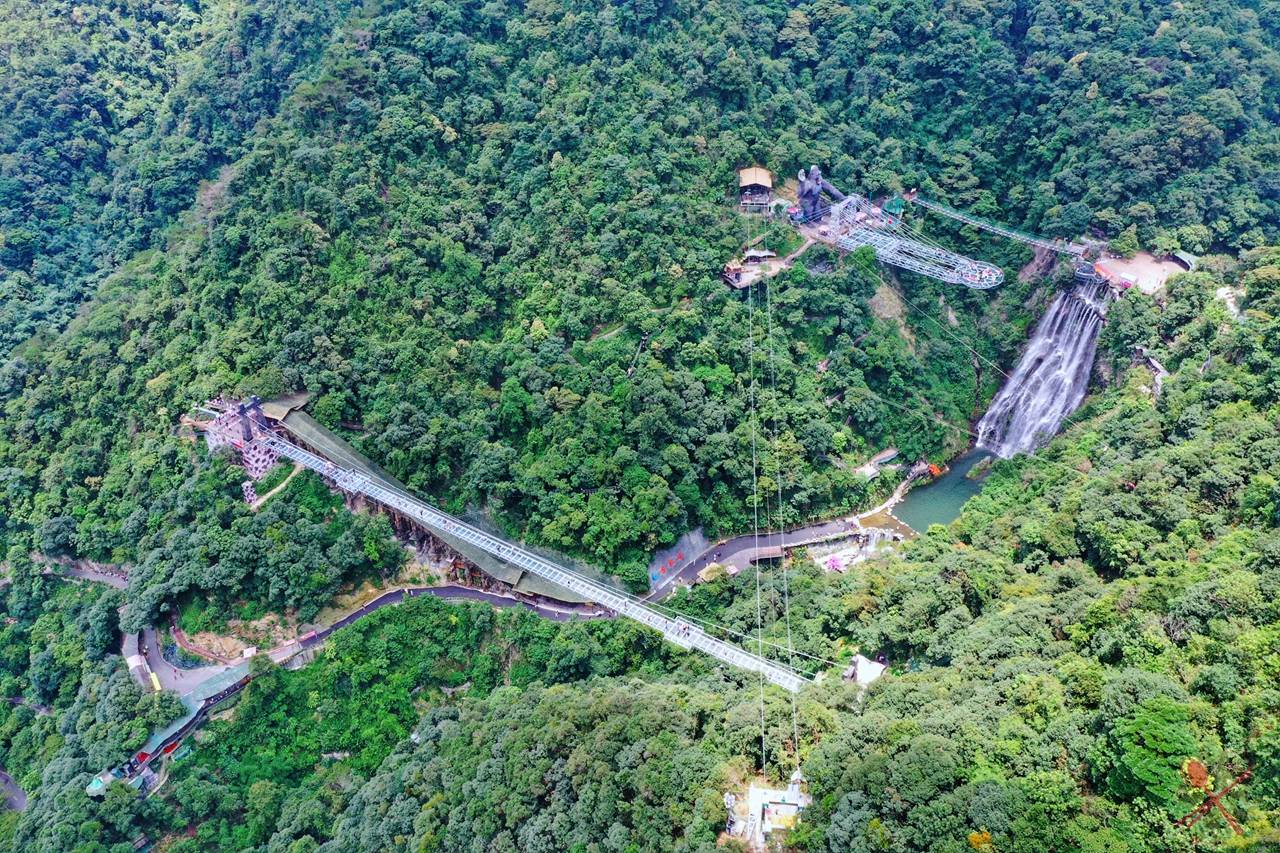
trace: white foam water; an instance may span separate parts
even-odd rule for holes
[[[1109,285],[1085,266],[1077,272],[1076,282],[1071,289],[1058,295],[1038,324],[1014,373],[1001,389],[978,425],[978,446],[1005,458],[1034,450],[1057,432],[1065,418],[1079,406],[1087,390],[1103,320],[1112,297]]]

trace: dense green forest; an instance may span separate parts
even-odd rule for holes
[[[0,842],[22,851],[26,842],[12,842],[19,816],[46,834],[44,845],[50,849],[71,849],[73,835],[100,831],[90,822],[78,828],[71,815],[83,812],[84,786],[91,775],[124,759],[156,730],[179,715],[179,702],[172,693],[144,693],[130,678],[119,655],[116,609],[121,603],[120,593],[102,585],[72,583],[41,575],[18,554],[9,555],[10,583],[0,590],[7,614],[0,632],[0,764],[26,792],[40,792],[23,814],[0,812]],[[124,801],[127,813],[133,810],[132,795]]]
[[[303,4],[262,0],[240,10],[233,2],[162,0],[77,4],[64,0],[5,0],[0,9],[5,24],[0,40],[7,71],[0,81],[0,350],[6,351],[35,333],[57,330],[110,272],[135,251],[150,244],[156,231],[191,206],[199,182],[241,155],[245,139],[261,118],[273,114],[295,74],[301,74],[321,51],[328,33],[350,5],[343,2]]]
[[[625,625],[554,626],[430,603],[394,611],[332,644],[312,669],[265,675],[156,798],[84,798],[88,775],[120,761],[174,705],[139,693],[114,653],[117,627],[138,628],[197,598],[213,619],[286,610],[307,619],[344,585],[394,572],[402,559],[383,521],[352,514],[307,476],[257,513],[242,503],[237,470],[174,429],[182,412],[217,393],[311,391],[310,411],[422,495],[452,510],[481,509],[506,531],[639,582],[652,551],[699,524],[714,536],[750,528],[754,393],[762,493],[784,495],[767,517],[797,522],[875,499],[853,468],[885,445],[939,461],[956,453],[1059,281],[1019,275],[1030,251],[926,218],[928,231],[1007,270],[1001,290],[977,294],[814,251],[749,301],[720,284],[718,269],[759,226],[731,213],[735,168],[759,162],[783,176],[818,162],[837,185],[873,194],[911,189],[1025,229],[1214,254],[1201,273],[1175,279],[1160,302],[1132,294],[1116,305],[1099,350],[1107,385],[1038,458],[1000,465],[953,529],[932,531],[891,559],[839,578],[798,569],[790,592],[800,648],[841,660],[854,647],[885,652],[900,670],[864,698],[831,683],[802,698],[799,743],[780,698],[769,709],[768,773],[783,777],[799,759],[818,801],[793,841],[807,850],[1183,850],[1193,843],[1169,818],[1195,805],[1181,784],[1181,759],[1196,754],[1221,778],[1247,763],[1257,775],[1237,805],[1261,845],[1279,808],[1275,742],[1278,302],[1280,218],[1280,7],[1274,2],[812,2],[347,2],[134,0],[80,4],[2,0],[0,97],[0,554],[4,554],[2,686],[0,761],[34,796],[28,813],[0,821],[17,850],[93,850],[196,827],[189,849],[670,849],[714,846],[722,787],[760,764],[749,688]],[[754,628],[752,577],[708,584],[682,605],[741,630]],[[122,594],[43,577],[40,554],[129,565],[133,580]],[[1175,372],[1154,401],[1130,355],[1140,343]],[[768,632],[782,638],[777,573],[766,578]],[[1246,292],[1238,323],[1213,295],[1223,285]],[[361,678],[388,686],[349,700]]]
[[[340,495],[333,494],[317,476],[307,472],[292,479],[287,487],[255,513],[236,505],[238,512],[221,515],[199,511],[201,507],[218,507],[222,493],[213,488],[194,492],[188,499],[193,512],[184,529],[157,541],[131,569],[129,582],[140,591],[122,612],[121,623],[126,630],[138,630],[152,622],[164,602],[196,600],[212,624],[233,614],[244,619],[258,619],[268,611],[296,613],[302,622],[310,622],[343,586],[394,575],[408,555],[392,538],[390,525],[384,516],[348,513]],[[229,478],[238,470],[225,465],[213,466]]]
[[[1247,765],[1256,776],[1230,803],[1247,828],[1250,850],[1280,843],[1272,828],[1280,807],[1280,702],[1277,698],[1275,586],[1280,578],[1280,488],[1273,472],[1280,461],[1280,248],[1248,254],[1224,281],[1246,289],[1242,318],[1234,322],[1214,293],[1225,279],[1209,273],[1176,277],[1163,305],[1134,294],[1132,310],[1152,323],[1108,326],[1106,335],[1150,347],[1173,372],[1156,398],[1146,368],[1128,368],[1039,456],[1001,464],[952,528],[936,527],[891,558],[836,576],[798,560],[790,576],[792,627],[799,650],[832,658],[852,646],[886,651],[896,668],[862,697],[834,677],[800,695],[796,743],[785,698],[769,694],[766,771],[778,779],[799,760],[817,801],[790,842],[801,850],[1169,850],[1229,849],[1226,825],[1206,821],[1193,834],[1172,824],[1198,801],[1182,780],[1182,761],[1199,757],[1221,781]],[[557,625],[530,616],[419,600],[340,633],[320,660],[297,672],[273,672],[252,687],[228,720],[213,723],[194,754],[179,763],[168,794],[121,804],[114,837],[199,827],[178,849],[472,849],[569,849],[594,843],[644,850],[713,849],[722,811],[718,796],[751,773],[759,748],[759,706],[749,680],[714,669],[624,622]],[[752,578],[746,573],[698,587],[682,607],[734,627],[749,628],[754,618]],[[766,620],[771,637],[783,637],[782,576],[776,569],[765,575]],[[59,849],[35,821],[18,827],[35,849]]]
[[[746,312],[714,277],[744,232],[725,205],[734,167],[756,159],[783,172],[810,161],[828,164],[836,182],[875,192],[912,185],[1011,222],[1069,235],[1094,224],[1110,235],[1132,222],[1152,241],[1178,222],[1210,230],[1202,246],[1258,243],[1280,213],[1264,163],[1275,161],[1273,21],[1235,8],[1133,12],[1118,27],[1102,3],[1057,6],[852,9],[821,4],[808,11],[737,3],[636,9],[382,4],[335,26],[313,68],[297,58],[319,48],[306,26],[250,9],[236,9],[217,37],[258,40],[252,52],[207,40],[197,49],[260,58],[236,69],[250,81],[296,69],[299,78],[273,114],[259,99],[233,110],[170,92],[159,111],[192,110],[159,145],[198,150],[198,128],[260,114],[249,139],[213,157],[193,207],[148,250],[113,268],[89,312],[60,337],[39,337],[17,348],[0,377],[6,415],[0,428],[0,464],[9,511],[0,534],[8,544],[34,542],[47,524],[64,530],[81,556],[131,563],[183,520],[175,495],[194,474],[187,453],[166,437],[182,409],[219,391],[312,391],[321,422],[362,424],[361,446],[412,487],[452,507],[480,503],[514,532],[635,576],[653,549],[700,522],[716,533],[744,528],[748,449]],[[764,449],[765,465],[785,474],[786,517],[795,520],[857,501],[857,483],[832,462],[894,442],[914,456],[955,450],[956,434],[858,392],[864,388],[963,424],[995,389],[991,370],[978,382],[966,341],[994,362],[1009,362],[1028,322],[1026,285],[1012,283],[996,298],[905,279],[906,326],[870,317],[865,278],[848,268],[827,277],[797,269],[779,291],[775,342],[754,347],[772,355],[778,386],[762,392],[762,414],[779,427]],[[1206,150],[1163,146],[1148,159],[1143,140],[1163,125],[1200,127]],[[1028,255],[966,234],[961,246],[1016,265]],[[235,97],[216,64],[202,63],[191,84]],[[1161,175],[1136,178],[1124,151],[1145,161],[1169,158]],[[154,227],[168,208],[143,205],[137,228]],[[817,379],[816,364],[829,355],[840,368]],[[290,12],[320,28],[320,12]],[[1059,129],[1048,143],[1036,117]],[[1207,109],[1234,103],[1236,119]],[[1112,193],[1137,195],[1122,211]]]

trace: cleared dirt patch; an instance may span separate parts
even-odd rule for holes
[[[1033,260],[1028,263],[1018,272],[1018,280],[1025,283],[1041,279],[1048,275],[1053,269],[1057,262],[1057,254],[1049,249],[1038,247],[1034,250]]]
[[[884,320],[901,320],[905,311],[905,306],[898,294],[890,287],[886,283],[882,282],[871,299],[869,305],[874,315]]]
[[[1125,276],[1132,276],[1135,285],[1144,293],[1150,295],[1159,290],[1170,276],[1186,271],[1182,266],[1173,261],[1161,260],[1146,252],[1140,252],[1130,259],[1108,257],[1099,260],[1097,264],[1113,276],[1114,280],[1121,280]]]
[[[896,291],[886,282],[882,280],[875,293],[869,301],[869,306],[874,316],[881,319],[894,322],[897,326],[900,333],[907,342],[911,350],[915,351],[915,338],[904,320],[905,310],[905,305]]]
[[[298,630],[296,617],[291,614],[283,615],[270,613],[260,619],[249,621],[234,619],[228,620],[228,630],[226,635],[209,632],[204,632],[188,635],[190,642],[223,657],[231,659],[238,658],[246,647],[271,648],[296,637]]]

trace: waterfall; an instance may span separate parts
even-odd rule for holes
[[[1094,360],[1098,337],[1111,296],[1110,286],[1087,265],[1076,270],[1076,282],[1071,289],[1058,295],[1036,327],[1027,348],[1014,373],[1001,389],[978,425],[978,446],[991,451],[1004,458],[1032,450],[1057,432],[1063,420],[1079,406],[1086,392]]]

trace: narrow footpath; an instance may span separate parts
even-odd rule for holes
[[[122,590],[126,588],[128,583],[128,575],[114,567],[109,567],[86,561],[69,562],[47,561],[48,567],[43,570],[43,574],[50,576],[65,576],[105,584],[114,588]]]
[[[50,707],[29,701],[23,697],[18,696],[16,697],[5,697],[3,701],[5,701],[14,706],[20,706],[30,708],[38,716],[48,716],[53,712]]]

